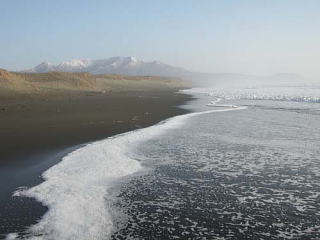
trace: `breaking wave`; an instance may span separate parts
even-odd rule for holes
[[[265,100],[286,101],[303,102],[316,103],[320,103],[320,86],[309,85],[311,86],[282,86],[274,87],[276,86],[262,87],[234,88],[210,88],[212,89],[204,88],[196,88],[192,89],[184,90],[184,92],[189,93],[206,93],[210,95],[228,100]]]

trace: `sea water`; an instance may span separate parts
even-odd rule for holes
[[[320,238],[320,117],[319,89],[308,87],[298,89],[294,86],[275,90],[271,88],[221,89],[192,89],[184,92],[193,95],[198,99],[186,107],[193,113],[172,118],[151,127],[123,134],[91,144],[64,157],[61,162],[43,174],[45,182],[30,189],[18,190],[15,195],[33,197],[48,206],[49,210],[41,220],[22,234],[10,234],[7,238],[60,239],[315,239]]]

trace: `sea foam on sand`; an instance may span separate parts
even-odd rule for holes
[[[159,135],[170,129],[177,128],[182,125],[185,120],[193,116],[206,113],[238,110],[245,109],[245,107],[237,107],[239,108],[213,110],[202,112],[191,113],[174,117],[147,128],[137,130],[122,134],[89,144],[65,156],[61,162],[47,170],[42,176],[45,181],[32,188],[15,192],[14,196],[22,196],[33,197],[50,208],[39,222],[29,228],[27,236],[22,238],[39,239],[86,239],[108,239],[114,229],[114,224],[112,220],[112,198],[111,187],[122,178],[139,171],[143,168],[139,161],[130,155],[137,144]],[[16,239],[20,237],[14,233],[7,236],[8,239]]]

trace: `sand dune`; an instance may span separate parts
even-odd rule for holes
[[[30,89],[34,88],[33,84],[29,82],[24,80],[20,75],[4,70],[0,69],[0,93],[7,91],[17,91],[22,92],[32,90]]]
[[[10,71],[0,69],[0,95],[7,95],[11,93],[19,93],[42,94],[62,92],[63,90],[74,91],[100,91],[104,92],[111,91],[128,91],[133,90],[135,91],[153,89],[169,89],[182,87],[184,83],[181,79],[164,77],[142,76],[105,75],[95,75],[88,73],[53,72],[45,73],[28,73],[8,72]]]

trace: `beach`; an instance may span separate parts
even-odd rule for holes
[[[175,91],[155,91],[153,92],[122,92],[105,94],[99,93],[80,93],[48,99],[40,99],[24,100],[15,104],[0,106],[4,109],[0,113],[0,123],[1,127],[0,132],[1,137],[0,140],[1,149],[0,156],[0,165],[13,164],[20,164],[14,161],[28,154],[53,149],[69,147],[75,145],[96,140],[120,133],[150,125],[168,117],[183,112],[174,107],[181,104],[188,98],[184,95],[175,93]]]
[[[3,129],[11,143],[7,142],[6,156],[12,156],[3,161],[0,169],[1,195],[0,218],[1,234],[9,239],[31,239],[39,235],[42,239],[175,239],[183,237],[188,239],[209,238],[252,239],[290,239],[295,238],[314,239],[319,238],[319,174],[319,102],[317,88],[304,89],[303,93],[297,92],[295,87],[283,87],[281,96],[272,88],[264,88],[245,89],[191,89],[178,92],[177,88],[148,91],[82,92],[51,97],[44,101],[34,98],[16,104],[7,102],[2,119],[10,128]],[[16,154],[15,150],[24,145],[28,145]]]
[[[191,97],[177,92],[177,88],[148,91],[135,91],[97,92],[81,91],[63,92],[54,96],[20,97],[11,98],[1,102],[0,121],[0,145],[1,187],[2,191],[0,196],[2,204],[0,209],[1,221],[0,235],[12,232],[19,232],[37,221],[47,209],[40,204],[30,199],[11,198],[12,194],[17,187],[24,186],[30,187],[41,182],[41,173],[61,160],[61,158],[69,152],[87,143],[109,137],[117,134],[152,125],[166,118],[187,112],[177,107],[191,99]]]

